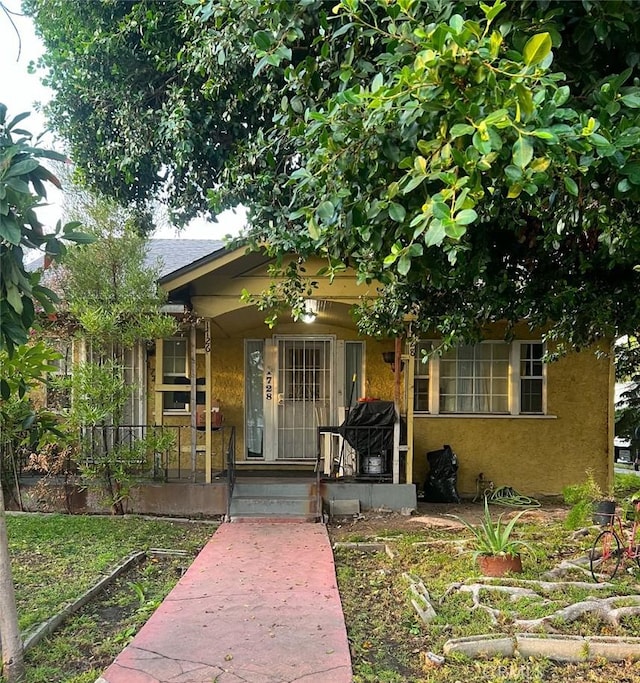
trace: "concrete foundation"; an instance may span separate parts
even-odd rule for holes
[[[381,508],[394,511],[400,511],[404,508],[415,510],[417,506],[417,496],[415,484],[397,484],[358,482],[331,481],[321,481],[321,495],[327,506],[331,507],[331,501],[352,500],[356,499],[360,501],[360,508],[364,510]]]
[[[125,511],[130,514],[190,517],[216,517],[225,515],[227,508],[227,481],[221,480],[210,484],[181,482],[160,483],[146,482],[135,486],[125,505]],[[320,483],[325,509],[347,509],[355,514],[359,503],[360,510],[383,509],[394,511],[416,510],[417,506],[416,485],[324,480]],[[23,507],[27,511],[63,512],[73,514],[109,514],[111,510],[99,491],[89,490],[78,484],[49,484],[45,495],[42,490],[36,488],[37,479],[24,479],[20,484]],[[17,509],[17,497],[12,504],[7,505],[8,509]]]

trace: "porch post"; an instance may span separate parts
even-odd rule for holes
[[[196,377],[196,355],[197,351],[196,342],[196,324],[192,321],[190,329],[190,424],[191,438],[190,442],[191,448],[191,474],[192,482],[196,483],[197,447],[197,425],[196,402],[197,398]]]
[[[394,405],[396,416],[394,424],[393,445],[393,484],[400,484],[400,411],[401,407],[400,402],[401,391],[400,393],[402,366],[402,339],[396,336],[395,343],[394,397]]]
[[[164,353],[163,339],[157,339],[156,342],[155,367],[155,387],[159,384],[163,383],[163,351]],[[154,425],[163,425],[163,420],[164,394],[156,389],[154,399],[154,412],[155,416]]]
[[[415,344],[411,342],[409,355],[404,356],[407,360],[407,394],[406,398],[407,406],[406,414],[407,428],[406,474],[405,480],[407,484],[411,484],[413,480],[413,445],[414,423],[414,404],[415,360]]]
[[[204,340],[205,364],[205,483],[211,483],[212,479],[212,438],[211,423],[212,417],[211,413],[212,407],[212,387],[211,364],[211,321],[208,317],[205,321]]]

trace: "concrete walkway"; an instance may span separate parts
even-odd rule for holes
[[[351,664],[342,608],[338,592],[332,551],[326,529],[322,524],[256,523],[222,524],[171,593],[97,683],[324,683],[349,683],[352,679]]]

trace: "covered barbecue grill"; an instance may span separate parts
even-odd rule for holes
[[[391,470],[390,463],[393,450],[393,433],[396,416],[393,401],[364,401],[351,408],[339,430],[341,435],[356,452],[357,456],[357,476],[367,478],[379,478],[390,474]]]

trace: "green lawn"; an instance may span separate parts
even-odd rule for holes
[[[460,657],[449,657],[443,667],[433,669],[425,663],[424,653],[442,654],[444,643],[451,638],[490,632],[514,633],[514,619],[543,617],[570,603],[585,599],[590,590],[570,588],[550,592],[543,601],[523,598],[513,601],[501,595],[483,596],[482,603],[502,612],[495,624],[486,610],[474,608],[471,595],[451,589],[454,584],[474,581],[480,575],[464,542],[471,537],[467,529],[406,525],[402,528],[386,527],[385,515],[372,515],[376,522],[359,524],[330,527],[330,535],[339,532],[340,540],[386,542],[394,556],[351,549],[335,549],[336,568],[354,666],[354,683],[446,683],[486,681],[505,683],[623,682],[640,683],[640,663],[611,664],[603,661],[574,665],[558,665],[544,659],[522,661],[493,659],[468,661]],[[61,630],[27,654],[28,683],[92,683],[140,628],[214,532],[215,525],[130,518],[48,515],[11,515],[7,518],[21,626],[25,630],[41,622],[98,580],[130,552],[152,548],[168,548],[187,551],[188,557],[162,559],[152,558],[118,580],[115,585],[66,622]],[[537,580],[561,561],[585,555],[597,531],[574,537],[558,516],[546,517],[543,510],[522,518],[516,534],[531,545],[536,554],[525,554],[523,579]],[[640,636],[640,616],[625,617],[618,627],[609,626],[591,615],[571,623],[553,622],[558,633]],[[407,572],[424,581],[438,615],[431,624],[423,624],[411,606]],[[598,596],[638,594],[639,572],[629,567],[611,587]],[[589,578],[579,574],[567,578],[584,580]]]
[[[635,565],[620,573],[613,588],[592,593],[588,588],[563,587],[545,594],[542,599],[520,598],[514,600],[499,594],[481,592],[481,604],[501,611],[494,624],[487,610],[475,607],[471,594],[455,590],[455,584],[472,583],[482,577],[468,550],[460,541],[471,536],[466,529],[423,528],[418,531],[385,530],[382,526],[369,534],[354,533],[353,539],[341,532],[341,541],[385,541],[393,553],[393,558],[383,552],[373,553],[344,548],[335,551],[338,580],[351,649],[355,683],[474,683],[487,680],[492,683],[585,682],[640,682],[640,663],[613,664],[605,661],[562,665],[540,658],[530,660],[489,658],[471,661],[459,656],[449,656],[443,667],[433,668],[423,655],[429,651],[442,656],[444,643],[452,638],[491,633],[516,633],[515,619],[534,619],[546,616],[565,606],[586,599],[590,594],[603,597],[638,593],[639,570]],[[581,557],[587,552],[597,532],[574,538],[559,519],[546,520],[543,514],[537,512],[533,520],[522,518],[517,535],[531,545],[536,554],[523,555],[524,573],[516,578],[527,580],[540,580],[546,572],[565,560]],[[590,614],[574,622],[554,621],[553,628],[560,634],[591,635],[640,636],[640,616],[628,616],[615,628]],[[430,624],[423,624],[411,605],[407,572],[421,579],[429,593],[437,615]],[[565,580],[591,582],[590,577],[575,571]]]
[[[76,598],[131,552],[152,548],[184,549],[194,556],[216,530],[212,525],[146,520],[148,519],[55,515],[29,515],[8,515],[9,544],[21,629],[26,630],[56,613],[64,604]]]

